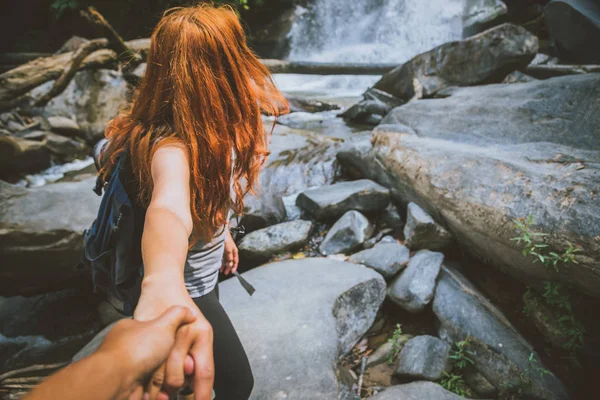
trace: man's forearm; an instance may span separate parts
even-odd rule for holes
[[[127,399],[134,389],[134,380],[123,365],[118,360],[112,359],[108,354],[96,353],[67,367],[50,377],[31,392],[24,400],[46,400],[50,399],[73,400],[79,400],[83,398],[92,400]]]

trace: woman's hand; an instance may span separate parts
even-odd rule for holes
[[[142,293],[134,314],[134,319],[141,321],[151,320],[162,314],[165,310],[175,305],[189,308],[195,317],[195,321],[180,328],[177,335],[176,344],[166,362],[155,372],[146,389],[150,399],[169,399],[169,394],[174,395],[176,391],[184,386],[186,375],[193,375],[195,400],[209,400],[211,397],[214,378],[213,337],[213,332],[210,324],[198,309],[190,297],[182,281],[174,282],[163,276],[154,275],[144,279],[142,286]]]
[[[232,237],[230,231],[226,228],[226,235],[224,247],[224,252],[222,266],[219,270],[226,275],[236,272],[238,268],[239,260],[238,249],[235,242]]]

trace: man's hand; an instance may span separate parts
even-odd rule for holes
[[[222,266],[219,271],[223,272],[226,276],[237,271],[239,260],[238,249],[228,229],[226,231],[226,236],[224,246],[224,252]]]
[[[190,328],[194,326],[201,316],[195,314],[185,307],[171,307],[158,318],[148,321],[123,320],[116,324],[107,335],[98,350],[91,355],[65,368],[49,378],[31,392],[25,399],[30,400],[44,400],[49,399],[78,400],[84,398],[90,400],[129,399],[141,400],[144,396],[144,385],[158,367],[177,353],[187,354]],[[195,352],[211,354],[204,360],[194,360],[201,369],[213,370],[212,351],[212,335],[195,347]],[[197,388],[196,399],[209,400],[212,392],[212,379],[205,388]]]
[[[125,319],[117,323],[110,331],[97,351],[97,355],[112,362],[122,364],[118,367],[125,373],[125,384],[124,391],[131,393],[141,393],[145,383],[159,366],[163,364],[172,352],[180,350],[176,346],[181,346],[181,341],[176,341],[176,335],[183,325],[193,323],[197,317],[187,307],[174,306],[165,311],[160,317],[149,321],[137,321],[129,319]]]
[[[148,383],[146,389],[150,399],[168,399],[169,395],[174,396],[178,390],[184,386],[186,374],[193,374],[193,381],[195,400],[210,400],[214,381],[213,334],[212,327],[193,302],[183,284],[179,285],[171,281],[155,276],[144,280],[142,287],[142,293],[134,314],[134,320],[145,321],[153,319],[173,305],[183,306],[191,310],[195,317],[193,322],[182,327],[178,330],[175,345],[168,358],[163,365],[159,366]]]

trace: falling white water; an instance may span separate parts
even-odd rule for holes
[[[402,63],[417,55],[443,43],[462,38],[462,19],[465,0],[314,0],[311,6],[303,12],[291,30],[291,51],[288,59],[299,61],[324,62],[383,63]],[[336,92],[343,95],[358,94],[374,83],[379,77],[373,76],[328,76],[279,75],[274,78],[282,89],[289,92]]]

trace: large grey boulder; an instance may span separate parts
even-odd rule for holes
[[[409,249],[396,241],[389,243],[378,243],[373,248],[361,251],[352,255],[348,261],[355,263],[362,264],[373,269],[382,275],[385,279],[391,279],[409,263],[410,255]]]
[[[362,212],[370,212],[385,209],[389,203],[390,197],[388,189],[370,180],[360,180],[356,181],[343,182],[306,191],[299,195],[296,202],[299,207],[306,211],[312,216],[318,219],[328,219],[335,218],[351,210],[356,210]]]
[[[393,386],[370,398],[370,400],[452,400],[462,400],[463,398],[453,393],[446,390],[436,383],[424,381],[418,381],[407,384]]]
[[[81,258],[83,230],[89,228],[95,218],[101,199],[92,190],[95,184],[95,179],[88,179],[83,181],[59,183],[33,189],[23,189],[0,181],[0,257],[2,261],[0,268],[0,295],[9,296],[20,294],[30,294],[50,291],[56,288],[76,284],[72,280],[84,277],[89,277],[89,273],[78,268]]]
[[[423,310],[433,297],[436,285],[436,281],[444,259],[444,254],[425,250],[420,251],[411,258],[406,269],[391,283],[388,289],[388,296],[393,301],[409,312],[416,313]]]
[[[415,129],[416,136],[403,133],[374,133],[372,150],[365,152],[362,147],[339,153],[338,158],[343,165],[350,164],[353,170],[390,188],[395,199],[403,203],[416,202],[447,228],[466,251],[510,273],[518,279],[534,286],[545,280],[562,280],[593,296],[600,297],[600,242],[596,239],[600,234],[600,217],[596,192],[600,194],[600,74],[556,78],[515,85],[496,85],[458,89],[450,98],[411,102],[396,109],[385,118],[390,123],[400,122]],[[534,223],[531,229],[551,234],[546,239],[551,247],[560,252],[566,250],[569,242],[579,244],[584,251],[577,258],[578,263],[559,267],[557,272],[523,256],[520,247],[511,239],[517,236],[513,220],[532,215]]]
[[[434,381],[443,378],[443,373],[451,370],[450,354],[451,346],[447,343],[435,337],[427,335],[421,335],[407,341],[400,353],[398,366],[396,373],[399,377],[421,379]]]
[[[538,39],[522,27],[510,24],[504,24],[462,41],[446,43],[430,51],[417,56],[386,74],[375,84],[374,88],[384,91],[405,102],[415,98],[425,98],[432,97],[442,89],[453,86],[471,86],[486,83],[502,81],[507,74],[517,69],[527,66],[536,55],[538,48]]]
[[[308,240],[313,225],[312,221],[296,220],[275,225],[252,232],[243,237],[238,247],[241,260],[246,261],[255,265],[268,260],[279,253],[295,250],[303,246]]]
[[[68,118],[76,122],[83,132],[82,136],[90,143],[94,143],[103,137],[108,122],[116,116],[126,104],[130,93],[128,85],[121,72],[110,70],[88,70],[78,72],[63,93],[51,100],[44,108],[44,114],[49,117],[59,116]],[[51,88],[54,82],[48,82],[32,90],[31,95],[37,99]]]
[[[374,229],[367,218],[357,211],[348,211],[332,226],[319,247],[320,254],[325,255],[350,252],[358,247],[372,236]]]
[[[220,285],[222,303],[232,321],[249,357],[255,379],[255,386],[251,399],[335,399],[339,393],[334,367],[340,357],[348,352],[372,324],[385,295],[385,282],[378,273],[364,267],[332,260],[320,259],[291,260],[269,264],[245,273],[244,277],[256,287],[256,293],[250,298],[237,282],[227,281]]]
[[[404,235],[406,244],[410,249],[417,250],[422,249],[441,250],[448,246],[452,241],[452,235],[440,225],[434,221],[432,217],[416,204],[411,202],[407,208],[407,221],[404,228]]]
[[[600,55],[598,51],[597,44],[600,39],[600,3],[596,0],[553,0],[545,7],[544,14],[546,25],[552,38],[561,52],[561,58],[566,59],[574,63],[600,63]]]
[[[475,368],[491,383],[497,388],[538,399],[570,399],[567,389],[553,373],[539,373],[539,369],[546,369],[532,346],[522,337],[501,312],[484,297],[469,281],[456,271],[444,267],[439,280],[433,303],[433,310],[439,322],[439,336],[452,343],[470,337],[470,349]]]
[[[491,26],[502,17],[506,15],[508,11],[506,4],[500,0],[466,0],[464,4],[463,23],[463,36],[467,37],[480,32],[490,27]]]
[[[347,354],[372,325],[385,296],[385,282],[379,274],[363,266],[322,258],[309,258],[271,263],[243,274],[257,289],[251,298],[240,285],[232,280],[224,281],[219,287],[221,301],[235,328],[246,351],[254,374],[255,384],[250,399],[330,400],[338,398],[340,391],[335,366],[343,355]],[[109,326],[102,331],[74,357],[75,361],[93,353],[113,326]]]

